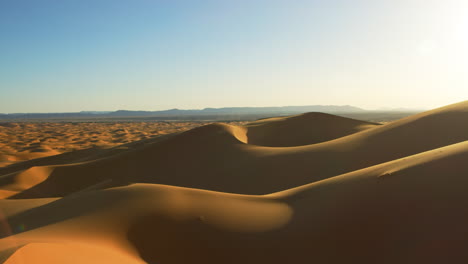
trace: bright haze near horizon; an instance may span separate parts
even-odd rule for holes
[[[131,110],[194,109],[208,107],[249,106],[320,105],[351,105],[367,109],[407,107],[428,109],[468,99],[468,17],[466,13],[468,1],[462,0],[330,1],[278,1],[270,0],[232,1],[217,1],[83,0],[79,1],[45,0],[6,0],[0,2],[0,113],[29,112],[69,112],[86,110],[99,111],[123,109]]]

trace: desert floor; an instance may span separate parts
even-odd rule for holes
[[[468,102],[462,102],[383,124],[369,122],[321,113],[307,113],[295,116],[264,119],[249,123],[218,123],[174,126],[146,128],[147,124],[3,124],[1,132],[4,165],[0,171],[0,261],[4,263],[158,263],[167,264],[196,263],[279,263],[468,263]],[[35,148],[46,153],[43,157],[21,161],[17,153],[34,153]]]

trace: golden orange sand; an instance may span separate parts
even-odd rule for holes
[[[62,122],[58,123],[48,122],[27,122],[19,123],[12,122],[8,123],[0,123],[0,167],[6,166],[16,162],[78,150],[90,148],[108,148],[122,144],[188,130],[198,126],[206,125],[208,122]],[[238,122],[232,122],[235,124],[241,124]]]
[[[95,151],[78,151],[19,163],[0,169],[0,188],[5,199],[0,200],[1,237],[0,242],[0,259],[6,263],[245,263],[468,263],[467,209],[468,201],[468,101],[380,125],[323,114],[312,114],[259,121],[247,125],[211,124],[183,132]],[[288,131],[289,124],[295,131]]]

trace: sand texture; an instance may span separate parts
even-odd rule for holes
[[[73,151],[48,146],[59,154],[11,164],[0,169],[0,260],[4,263],[155,263],[170,264],[193,263],[279,263],[468,263],[468,161],[468,101],[410,116],[384,125],[318,113],[309,113],[295,116],[264,119],[246,124],[215,123],[196,127],[192,129],[145,139],[127,136],[127,140],[102,148],[82,148]],[[65,133],[53,124],[46,124],[53,133]],[[4,139],[2,149],[5,153],[12,146]],[[115,128],[129,131],[125,124],[114,124]],[[24,134],[30,134],[34,128],[23,127]],[[9,135],[6,123],[1,133]]]

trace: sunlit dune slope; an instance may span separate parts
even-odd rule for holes
[[[248,127],[241,127],[223,124],[213,124],[201,127],[157,141],[148,141],[144,144],[136,144],[113,155],[103,155],[97,159],[74,164],[52,165],[40,164],[47,167],[51,174],[38,184],[34,175],[29,173],[35,182],[23,190],[15,189],[16,194],[11,192],[11,182],[22,172],[18,169],[2,179],[10,178],[8,188],[3,184],[1,188],[6,191],[3,197],[25,198],[62,196],[85,189],[93,188],[97,189],[124,185],[135,182],[147,182],[246,194],[265,194],[294,187],[385,162],[463,141],[468,139],[468,102],[463,102],[416,115],[384,125],[379,126],[323,143],[293,147],[267,147],[248,144]]]
[[[396,160],[295,188],[263,196],[250,196],[151,184],[139,184],[105,190],[84,192],[60,199],[0,200],[9,228],[0,241],[0,249],[10,260],[29,259],[36,263],[58,263],[75,259],[83,261],[94,260],[110,263],[218,263],[298,263],[311,259],[321,263],[463,263],[468,260],[466,231],[468,196],[466,191],[468,167],[468,141]],[[41,252],[47,254],[46,258],[39,258]],[[10,237],[11,232],[18,233]]]
[[[377,126],[378,124],[343,117],[322,113],[313,112],[289,117],[280,117],[264,119],[246,125],[248,142],[250,144],[263,146],[280,147],[286,147],[308,145],[327,141],[348,135]]]

